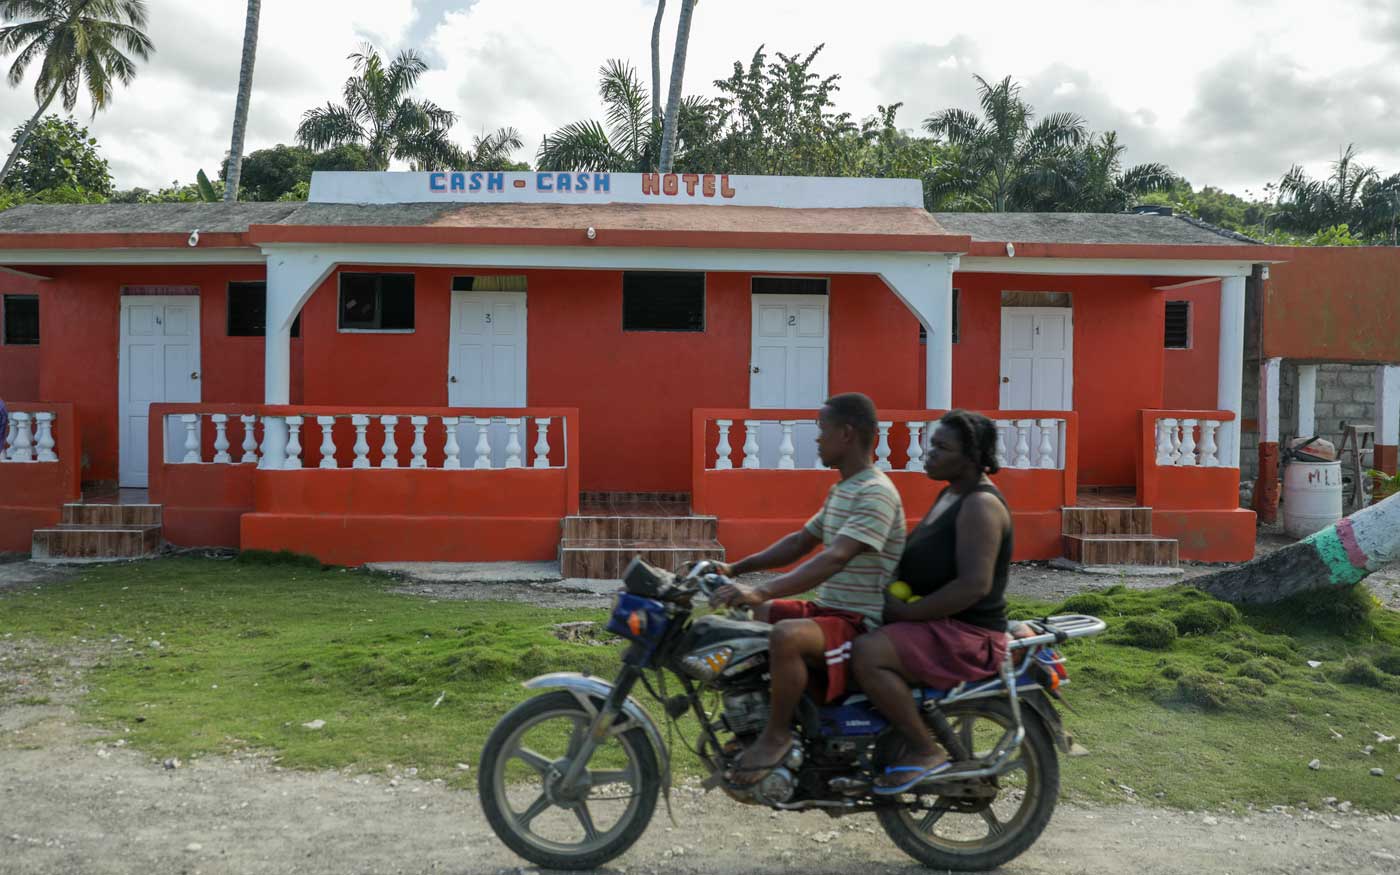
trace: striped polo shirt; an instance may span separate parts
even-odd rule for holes
[[[884,588],[894,580],[905,543],[906,527],[902,501],[890,479],[878,469],[871,467],[832,486],[820,511],[806,523],[805,530],[828,547],[840,536],[847,536],[871,548],[858,553],[843,569],[818,586],[816,602],[819,606],[861,614],[867,618],[867,628],[880,626],[884,604]]]

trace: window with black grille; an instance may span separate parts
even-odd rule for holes
[[[1190,323],[1191,306],[1189,301],[1167,301],[1165,305],[1165,321],[1164,346],[1168,349],[1187,349],[1191,348]]]
[[[829,290],[829,280],[825,278],[761,276],[756,276],[751,278],[751,293],[756,294],[811,294],[826,295]]]
[[[39,303],[37,295],[3,295],[3,319],[4,341],[5,345],[39,345]]]
[[[952,291],[952,317],[951,342],[955,344],[959,342],[960,326],[960,290],[955,287]],[[921,344],[927,344],[927,329],[921,324],[919,330],[919,340]]]
[[[338,326],[341,330],[358,331],[396,331],[405,332],[414,330],[415,308],[414,296],[415,278],[413,274],[377,273],[341,273],[340,278],[340,297]]]
[[[250,336],[264,336],[266,332],[266,283],[262,281],[248,281],[228,283],[227,318],[227,333],[229,337]],[[299,313],[294,321],[291,331],[291,337],[300,337],[301,322]]]
[[[705,328],[705,274],[700,272],[646,272],[631,271],[623,273],[623,331],[652,331],[703,332]]]

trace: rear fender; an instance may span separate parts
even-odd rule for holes
[[[1049,697],[1041,690],[1032,690],[1020,693],[1020,700],[1023,705],[1029,706],[1030,710],[1050,734],[1057,748],[1068,756],[1073,741],[1065,731],[1059,715]]]

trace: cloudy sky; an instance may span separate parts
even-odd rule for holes
[[[881,103],[904,102],[898,123],[909,129],[943,106],[975,106],[973,75],[1016,77],[1039,113],[1068,109],[1084,115],[1095,129],[1117,129],[1131,161],[1162,160],[1197,184],[1255,193],[1297,161],[1321,173],[1343,143],[1355,141],[1368,162],[1400,172],[1400,0],[1070,0],[955,4],[932,0],[701,0],[696,7],[686,74],[686,92],[703,92],[763,42],[771,51],[802,52],[825,42],[820,71],[841,73],[840,107],[862,118]],[[597,116],[596,69],[606,58],[626,58],[647,69],[654,0],[272,0],[264,4],[247,150],[291,141],[302,111],[337,97],[350,68],[344,57],[365,39],[391,51],[417,47],[434,67],[419,91],[460,114],[459,139],[503,125],[517,126],[527,138],[519,159],[531,160],[543,134],[564,123]],[[190,180],[201,166],[213,176],[228,146],[245,11],[245,0],[147,0],[157,54],[92,124],[121,188]],[[11,130],[34,110],[28,82],[19,89],[0,88],[0,124]],[[664,54],[668,57],[679,0],[668,3]]]

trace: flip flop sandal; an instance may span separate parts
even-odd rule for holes
[[[896,785],[884,786],[877,784],[873,787],[873,794],[882,796],[897,795],[907,792],[927,780],[949,770],[952,766],[951,761],[945,761],[933,767],[913,766],[895,766],[887,767],[884,771],[884,776],[889,776],[901,774],[912,774],[911,778],[900,784]]]
[[[786,752],[782,758],[768,765],[756,766],[735,766],[725,772],[725,782],[731,789],[746,790],[752,789],[773,771],[784,763],[787,757]],[[758,774],[752,781],[740,783],[733,780],[733,776],[741,774]]]

